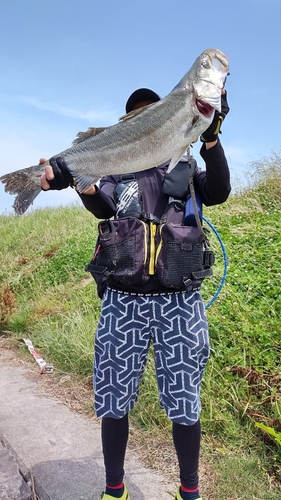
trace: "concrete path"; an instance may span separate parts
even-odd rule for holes
[[[45,395],[42,389],[42,378],[49,375],[39,375],[37,363],[26,365],[14,362],[14,357],[7,350],[0,351],[0,500],[34,500],[39,497],[43,500],[99,500],[104,486],[104,471],[101,447],[99,422],[72,411],[54,396]],[[126,475],[125,479],[131,500],[173,500],[177,485],[168,483],[161,475],[143,466],[139,458],[129,449],[126,458]],[[32,480],[35,486],[36,496],[32,487]]]

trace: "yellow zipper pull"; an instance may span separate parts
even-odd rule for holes
[[[156,249],[155,260],[155,264],[157,264],[157,262],[160,252],[162,248],[162,233],[163,225],[162,223],[159,227],[158,231],[159,231],[160,240]]]
[[[155,273],[155,242],[156,228],[157,228],[156,224],[151,221],[150,222],[150,250],[149,269],[149,275],[154,275]]]

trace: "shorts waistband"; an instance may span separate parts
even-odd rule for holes
[[[122,290],[115,289],[107,285],[107,289],[116,293],[119,293],[125,295],[143,297],[163,296],[169,295],[173,295],[184,294],[189,293],[185,290],[174,290],[162,292],[139,293],[135,292],[129,292]]]

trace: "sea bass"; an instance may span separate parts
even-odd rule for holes
[[[131,112],[121,118],[117,124],[104,128],[91,128],[85,133],[79,132],[69,148],[53,157],[64,157],[66,163],[73,176],[76,190],[81,193],[94,184],[104,175],[130,173],[151,168],[170,160],[169,171],[175,166],[190,144],[195,141],[209,126],[212,122],[215,110],[221,111],[221,93],[228,71],[228,57],[218,49],[207,49],[197,58],[191,68],[169,94],[159,101]],[[24,213],[41,190],[40,179],[49,160],[43,164],[33,166],[6,174],[0,177],[1,182],[5,185],[5,191],[16,196],[13,208],[18,215]]]

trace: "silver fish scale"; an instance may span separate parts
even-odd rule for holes
[[[113,126],[95,136],[75,145],[65,152],[65,160],[72,171],[78,170],[81,174],[88,175],[90,171],[94,169],[97,175],[96,179],[112,172],[112,162],[122,165],[122,172],[125,173],[150,168],[171,158],[171,151],[179,151],[182,155],[182,150],[187,148],[210,123],[203,118],[197,120],[197,126],[191,127],[195,116],[190,113],[192,103],[183,101],[183,91],[173,95],[173,99],[166,98],[153,105],[132,119],[119,124]],[[92,140],[92,146],[88,142]]]

